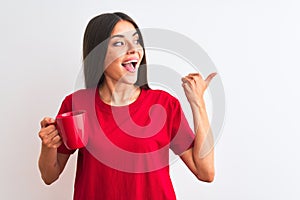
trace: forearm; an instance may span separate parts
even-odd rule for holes
[[[214,177],[214,141],[209,122],[204,101],[205,100],[201,99],[195,104],[191,104],[191,107],[193,115],[194,127],[195,133],[195,137],[193,151],[193,158],[199,179],[204,179],[210,181],[212,181]]]
[[[57,157],[57,149],[53,148],[48,148],[44,146],[42,146],[41,153],[39,159],[39,169],[43,180],[46,184],[50,184],[57,180],[60,174],[61,170]]]

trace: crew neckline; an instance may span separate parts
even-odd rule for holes
[[[96,94],[96,102],[99,102],[100,108],[101,110],[109,112],[113,109],[122,109],[130,107],[131,108],[138,107],[142,102],[145,96],[146,91],[142,87],[139,95],[136,100],[131,103],[127,105],[118,106],[112,105],[110,105],[104,102],[101,98],[98,90],[97,89],[95,96]]]

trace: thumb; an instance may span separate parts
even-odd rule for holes
[[[216,72],[213,73],[209,74],[207,78],[206,77],[205,81],[207,84],[208,86],[210,82],[217,74]]]

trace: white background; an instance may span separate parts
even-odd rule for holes
[[[197,181],[180,160],[171,166],[171,174],[178,199],[189,200],[199,199],[214,200],[220,199],[237,200],[272,199],[276,200],[283,199],[295,200],[300,198],[299,185],[300,176],[299,135],[299,104],[300,100],[299,85],[300,14],[300,2],[289,0],[232,0],[164,1],[160,0],[142,1],[132,0],[88,1],[70,0],[62,1],[54,0],[44,1],[38,0],[18,1],[1,1],[0,23],[1,27],[0,35],[1,65],[0,81],[1,93],[1,129],[0,199],[47,200],[66,200],[72,198],[76,156],[73,156],[59,180],[51,186],[45,186],[41,180],[37,165],[40,148],[40,141],[38,137],[39,121],[45,116],[55,116],[63,97],[73,91],[76,79],[81,67],[82,41],[84,29],[91,18],[103,12],[124,11],[134,18],[141,28],[164,28],[186,35],[200,45],[209,55],[217,67],[225,88],[226,98],[226,118],[222,136],[216,147],[216,180],[210,184]]]

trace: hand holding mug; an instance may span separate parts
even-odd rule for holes
[[[42,141],[43,145],[49,148],[58,148],[63,142],[68,149],[72,150],[81,148],[86,146],[88,139],[88,129],[86,117],[86,111],[72,111],[65,113],[61,114],[56,117],[56,120],[46,117],[41,122],[41,129],[39,135]]]
[[[62,140],[54,124],[55,120],[51,118],[47,117],[46,117],[39,123],[41,124],[41,128],[39,132],[39,137],[40,137],[42,141],[42,145],[48,148],[57,148],[62,144]]]

